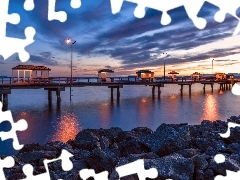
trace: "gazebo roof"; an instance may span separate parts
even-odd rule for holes
[[[167,74],[179,74],[179,73],[175,71],[172,71]]]
[[[45,66],[41,66],[27,65],[18,65],[14,67],[13,66],[12,70],[46,70],[50,71],[51,69]]]
[[[155,73],[149,70],[140,70],[135,73]]]
[[[114,73],[114,71],[109,69],[101,69],[103,70],[99,70],[98,73],[106,72],[110,73]]]
[[[194,72],[193,75],[202,75],[198,72]]]

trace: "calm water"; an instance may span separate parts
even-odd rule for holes
[[[23,132],[18,132],[19,140],[21,144],[32,143],[43,143],[53,140],[57,140],[65,142],[69,139],[74,138],[78,131],[85,128],[102,128],[119,127],[125,130],[131,130],[132,128],[145,126],[154,130],[162,123],[180,123],[199,124],[203,119],[214,120],[225,120],[231,116],[240,114],[239,108],[240,98],[232,94],[231,91],[219,91],[219,85],[215,84],[213,94],[208,86],[205,95],[203,94],[202,85],[192,85],[192,95],[188,96],[188,87],[184,87],[184,93],[182,97],[180,95],[180,86],[176,85],[166,85],[162,89],[161,97],[159,100],[156,95],[155,99],[152,98],[151,87],[147,86],[125,86],[121,90],[121,96],[119,102],[115,99],[111,103],[110,96],[110,89],[106,87],[89,87],[73,88],[73,99],[71,104],[69,98],[69,87],[61,95],[62,100],[60,106],[57,107],[56,96],[53,91],[53,96],[52,105],[48,105],[47,92],[42,89],[30,90],[12,90],[12,94],[9,97],[9,108],[12,112],[14,120],[25,119],[28,123],[28,129]],[[0,141],[0,154],[11,154],[16,153],[12,147],[10,139],[5,141]],[[11,127],[6,121],[0,125],[0,130],[8,131]]]

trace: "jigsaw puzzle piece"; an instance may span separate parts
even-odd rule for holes
[[[240,124],[235,123],[231,122],[228,122],[228,127],[226,132],[224,133],[219,133],[219,135],[223,138],[228,138],[230,135],[230,128],[240,127]]]
[[[48,166],[48,164],[56,161],[61,160],[62,162],[62,168],[64,171],[68,171],[72,169],[73,167],[72,161],[70,159],[73,155],[67,151],[63,149],[60,156],[58,158],[49,160],[46,159],[43,161],[46,172],[38,175],[33,175],[33,170],[34,170],[32,165],[28,164],[24,165],[23,167],[23,171],[27,178],[21,180],[50,180],[50,176]]]
[[[117,167],[116,170],[118,173],[120,178],[126,176],[134,174],[137,174],[139,179],[140,180],[145,180],[147,178],[152,178],[150,179],[157,178],[158,174],[158,172],[156,168],[151,168],[147,170],[144,167],[144,159],[140,159],[138,160],[133,162],[122,166]]]
[[[106,171],[104,171],[100,173],[96,174],[94,170],[92,169],[82,169],[82,171],[81,169],[79,173],[80,177],[84,180],[87,180],[88,178],[93,177],[94,179],[95,180],[108,180],[108,172]]]
[[[27,129],[28,125],[26,121],[27,120],[22,119],[15,123],[13,120],[12,116],[11,111],[1,111],[2,107],[2,102],[0,102],[0,123],[4,121],[8,121],[11,125],[11,130],[7,132],[0,132],[0,137],[2,140],[3,141],[9,139],[13,139],[13,148],[16,150],[20,150],[23,146],[24,145],[20,145],[18,139],[16,132],[17,131],[23,131]]]
[[[81,4],[81,0],[71,0],[70,4],[72,8],[80,8]]]
[[[0,180],[5,180],[6,179],[4,173],[3,168],[10,168],[14,166],[15,162],[13,157],[9,156],[5,158],[3,159],[4,160],[0,159]]]
[[[240,85],[239,85],[236,83],[235,83],[232,88],[232,90],[231,90],[234,95],[240,95]]]
[[[223,0],[206,0],[210,3],[218,7],[219,7],[220,10],[215,14],[214,18],[216,21],[221,23],[222,22],[225,20],[226,14],[230,14],[231,15],[237,19],[239,20],[239,22],[233,34],[233,35],[237,35],[239,33],[240,29],[240,19],[237,15],[236,13],[238,9],[240,6],[240,0],[227,0],[229,1]]]
[[[49,21],[56,20],[60,21],[61,22],[65,22],[67,19],[67,13],[64,11],[60,11],[56,12],[55,9],[56,0],[48,0],[48,19]],[[81,5],[81,0],[71,0],[70,4],[72,8],[79,8]]]
[[[197,28],[202,29],[206,26],[206,20],[197,16],[201,8],[205,1],[206,0],[191,1],[193,0],[177,0],[179,1],[173,0],[164,0],[160,1],[152,0],[124,0],[130,2],[137,4],[137,7],[135,8],[134,13],[135,17],[139,18],[143,18],[144,17],[146,12],[146,8],[149,8],[160,11],[162,12],[162,16],[160,22],[163,25],[167,25],[171,23],[171,18],[169,14],[167,12],[170,10],[177,8],[177,7],[184,6],[189,17],[193,22]],[[111,0],[111,6],[113,15],[114,14],[118,13],[121,9],[123,2],[123,0]]]
[[[48,172],[37,175],[33,175],[33,173],[34,169],[32,165],[28,164],[24,165],[22,169],[24,174],[28,177],[23,180],[51,180],[50,177],[48,168],[47,167],[47,171]]]
[[[240,175],[240,171],[235,172],[227,170],[226,171],[226,176],[218,175],[213,179],[216,180],[239,180]]]
[[[25,0],[24,5],[24,9],[28,11],[29,11],[33,10],[35,5],[34,4],[34,0]]]
[[[16,24],[20,23],[20,18],[19,14],[14,13],[12,14],[8,14],[9,0],[1,0],[0,3],[0,15],[1,19],[0,24],[0,40],[1,38],[0,45],[0,55],[2,55],[5,60],[15,53],[19,53],[19,58],[22,62],[26,62],[29,58],[29,54],[25,51],[25,47],[34,42],[33,38],[35,34],[36,33],[34,28],[30,27],[25,28],[25,33],[26,39],[22,39],[6,37],[6,29],[7,23]]]

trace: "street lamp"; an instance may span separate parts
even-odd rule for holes
[[[212,75],[213,73],[213,63],[214,59],[212,59]]]
[[[164,61],[164,81],[165,79],[165,59]],[[165,52],[161,54],[166,55],[168,54]]]
[[[71,72],[70,85],[70,102],[72,98],[71,99],[72,95],[71,92],[72,92],[71,88],[72,84],[72,66],[73,68],[72,63],[72,45],[76,43],[76,41],[73,41],[69,38],[67,38],[65,42],[65,43],[69,45],[70,43],[71,53]]]

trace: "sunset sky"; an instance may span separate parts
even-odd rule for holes
[[[9,13],[18,13],[21,17],[21,22],[17,25],[7,24],[7,36],[25,39],[24,30],[28,25],[34,27],[36,31],[35,42],[26,48],[31,56],[29,61],[22,63],[16,54],[5,60],[0,55],[0,76],[4,75],[11,76],[11,68],[19,64],[43,65],[52,68],[51,76],[70,76],[70,46],[65,44],[66,37],[77,41],[73,46],[73,76],[95,76],[100,69],[107,68],[114,70],[116,75],[134,75],[137,70],[144,69],[148,69],[155,72],[155,76],[159,76],[163,75],[163,63],[166,62],[166,71],[176,70],[181,75],[189,75],[196,71],[203,73],[212,73],[212,60],[214,57],[214,65],[213,72],[240,73],[240,35],[232,36],[233,33],[238,23],[237,19],[228,14],[227,15],[224,22],[219,23],[214,20],[214,16],[219,8],[206,2],[197,16],[207,19],[207,27],[203,30],[198,29],[188,17],[186,12],[183,6],[169,11],[172,21],[169,25],[163,26],[160,22],[162,12],[147,8],[145,17],[141,19],[136,18],[133,14],[136,4],[125,1],[120,12],[116,14],[112,14],[110,0],[97,0],[99,1],[82,0],[82,4],[80,8],[76,9],[71,8],[70,4],[70,0],[57,0],[56,7],[56,11],[64,11],[68,14],[66,22],[52,21],[48,21],[48,0],[35,0],[35,7],[33,11],[25,11],[23,7],[24,0],[10,0]],[[240,15],[240,10],[236,13]],[[167,55],[162,55],[162,53],[167,53]]]

